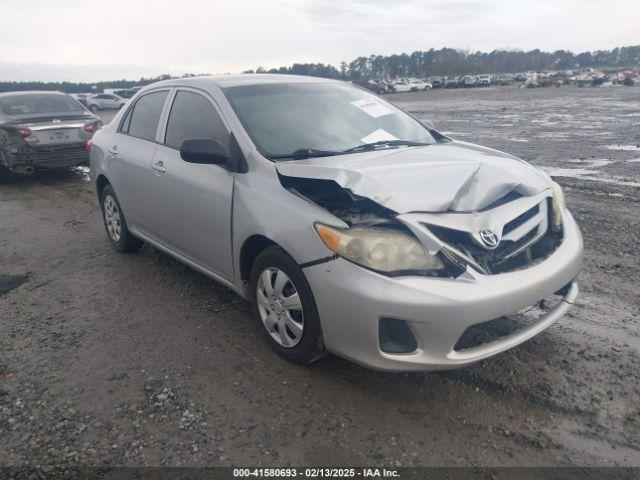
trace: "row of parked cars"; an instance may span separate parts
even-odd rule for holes
[[[450,76],[436,76],[423,79],[413,78],[401,78],[394,80],[388,81],[376,79],[370,80],[356,81],[355,83],[372,91],[378,94],[412,92],[442,88],[466,88],[481,87],[495,85],[509,85],[515,82],[523,82],[527,80],[527,75],[523,73],[519,74],[508,74],[493,75],[489,74]]]

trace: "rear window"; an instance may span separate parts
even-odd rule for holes
[[[50,114],[48,113],[61,113],[84,112],[83,106],[75,100],[69,96],[60,94],[25,94],[23,95],[13,95],[9,97],[0,98],[0,108],[4,114],[9,115]]]
[[[155,141],[157,128],[162,111],[168,92],[166,91],[162,91],[147,94],[141,97],[135,104],[132,111],[128,112],[122,126],[122,130],[131,135],[146,140]]]

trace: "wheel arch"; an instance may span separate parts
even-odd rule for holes
[[[96,191],[98,198],[99,201],[101,201],[102,193],[104,189],[107,185],[111,185],[108,179],[105,175],[101,173],[97,176],[96,181]]]
[[[282,248],[278,243],[264,235],[260,234],[255,234],[250,236],[244,241],[240,250],[239,261],[239,274],[240,280],[243,286],[248,286],[251,274],[252,267],[258,255],[268,248],[275,246]]]

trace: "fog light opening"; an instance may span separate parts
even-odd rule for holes
[[[403,320],[390,318],[381,318],[379,322],[379,337],[380,347],[383,352],[391,354],[409,353],[414,352],[417,348],[417,342],[407,322]]]

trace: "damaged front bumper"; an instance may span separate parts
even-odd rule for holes
[[[480,273],[470,268],[457,278],[439,278],[412,276],[389,277],[362,268],[341,258],[306,267],[304,271],[313,291],[322,324],[324,340],[328,350],[361,364],[375,369],[400,371],[452,369],[462,367],[487,358],[513,347],[540,333],[564,314],[576,298],[578,289],[575,279],[582,266],[582,239],[574,218],[567,212],[564,219],[564,239],[558,248],[543,261],[524,269],[490,275]],[[563,299],[559,304],[531,325],[489,343],[462,350],[455,349],[458,341],[469,327],[507,315],[533,304],[556,292],[562,291]],[[381,319],[399,319],[408,326],[415,340],[416,348],[409,353],[389,353],[381,348]]]

